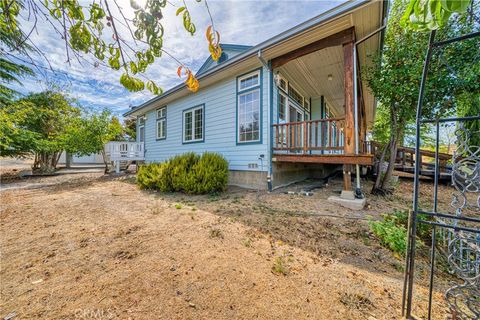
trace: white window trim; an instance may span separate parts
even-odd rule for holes
[[[287,93],[282,90],[279,90],[278,93],[285,98],[285,104],[284,117],[283,121],[288,122],[287,119],[287,110],[289,102],[289,98]],[[278,120],[282,120],[280,118],[280,100],[278,100],[277,105],[278,110],[277,111],[278,116]]]
[[[138,125],[137,126],[137,138],[138,142],[145,142],[145,127],[146,119],[145,115],[138,117],[137,120]],[[140,132],[143,127],[143,141],[141,140],[141,136]],[[143,123],[141,123],[141,120],[143,120]]]
[[[165,127],[167,123],[167,107],[165,106],[156,110],[156,117],[157,115],[156,124],[156,138],[157,140],[166,139],[166,129]],[[164,134],[163,136],[159,136],[159,126],[160,122],[163,122],[164,130]],[[163,112],[164,115],[163,116],[159,116],[159,114],[161,110],[165,110]]]
[[[261,94],[260,87],[257,87],[259,88],[248,90],[250,91],[244,92],[239,92],[237,95],[237,142],[240,144],[245,143],[260,142],[261,140],[261,111]],[[259,121],[258,119],[259,125],[259,135],[258,139],[241,141],[240,138],[240,116],[239,112],[240,104],[240,97],[254,92],[258,90],[259,98],[259,107],[258,105],[259,111]]]
[[[261,85],[260,80],[261,82],[260,75],[260,70],[258,70],[244,75],[238,78],[237,79],[237,83],[238,93],[257,87],[258,87]],[[257,84],[255,84],[249,87],[243,88],[241,88],[241,81],[254,76],[256,75],[258,80]]]
[[[204,130],[205,116],[204,105],[199,105],[201,106],[194,107],[187,110],[183,111],[182,116],[183,129],[182,136],[182,142],[185,143],[200,142],[204,141]],[[195,128],[196,130],[195,123],[195,111],[199,109],[202,109],[202,137],[199,139],[195,139]],[[185,140],[185,129],[186,131],[185,115],[188,113],[192,113],[192,139],[190,140]]]
[[[279,91],[280,91],[287,94],[288,97],[288,93],[289,81],[280,73],[278,73],[278,79],[279,77],[278,86]],[[280,85],[280,80],[282,80],[284,81],[286,85],[286,89],[282,88]]]
[[[164,129],[166,125],[166,119],[165,117],[163,118],[157,119],[156,124],[156,139],[166,139],[166,129],[164,130],[164,134],[163,136],[159,136],[159,127],[160,123],[164,123],[163,124]]]

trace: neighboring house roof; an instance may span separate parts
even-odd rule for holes
[[[265,57],[269,60],[281,54],[277,48],[280,44],[284,44],[297,36],[311,37],[309,31],[320,27],[329,23],[336,23],[338,20],[338,28],[346,28],[344,24],[349,22],[341,21],[341,18],[370,3],[374,4],[376,3],[382,5],[382,10],[381,17],[375,17],[372,13],[372,17],[381,22],[386,16],[386,5],[379,1],[363,0],[352,0],[344,3],[313,18],[306,21],[271,38],[257,45],[253,46],[230,58],[223,62],[211,67],[202,66],[197,74],[197,78],[200,82],[201,86],[203,81],[205,82],[216,75],[228,70],[241,63],[245,63],[246,67],[249,59],[254,58],[265,52]],[[158,107],[163,103],[167,103],[172,97],[176,99],[189,93],[184,83],[181,83],[162,94],[126,112],[123,116],[141,115],[151,109]],[[299,42],[305,44],[306,39],[299,39]],[[367,30],[368,33],[373,30]]]

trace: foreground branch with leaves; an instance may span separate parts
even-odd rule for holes
[[[166,7],[174,5],[166,0],[147,0],[143,7],[134,0],[129,1],[134,13],[134,18],[126,17],[118,0],[93,0],[88,4],[81,4],[76,0],[0,0],[0,40],[9,42],[8,48],[1,48],[0,56],[11,57],[28,43],[32,52],[42,55],[49,64],[48,59],[32,40],[31,36],[33,32],[41,33],[50,31],[38,28],[39,19],[45,20],[64,43],[68,64],[74,58],[80,63],[90,64],[94,67],[102,66],[123,71],[119,79],[121,84],[130,91],[141,91],[145,89],[156,95],[161,94],[162,90],[155,81],[145,76],[147,71],[164,53],[178,63],[179,77],[185,76],[185,83],[189,90],[196,92],[199,87],[198,81],[188,67],[164,48],[164,26],[162,22]],[[206,29],[208,49],[213,60],[217,61],[222,53],[219,42],[220,36],[218,31],[214,29],[213,21],[207,1],[203,1],[212,22]],[[187,5],[184,1],[182,6],[176,10],[176,16],[182,15],[184,29],[193,36],[197,29],[191,18]],[[19,18],[22,13],[33,25],[30,30],[24,30],[19,23]],[[27,53],[31,65],[38,67],[39,63]],[[94,58],[93,63],[85,57],[90,56]],[[195,0],[200,4],[202,0]],[[122,33],[122,29],[128,31]]]

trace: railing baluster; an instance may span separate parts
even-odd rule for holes
[[[287,150],[289,150],[290,142],[290,133],[289,129],[290,127],[288,123],[286,126],[286,146]]]
[[[279,137],[279,127],[277,126],[275,127],[276,131],[275,146],[276,149],[278,147]]]
[[[337,122],[335,127],[336,129],[336,141],[335,146],[338,147],[339,147],[340,134],[340,130]]]
[[[333,130],[332,123],[331,121],[328,122],[329,126],[329,136],[328,147],[332,147],[333,138],[332,135]]]
[[[307,152],[307,134],[308,136],[307,127],[307,122],[303,122],[303,153],[306,154]]]

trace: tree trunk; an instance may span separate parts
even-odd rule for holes
[[[397,155],[398,144],[397,141],[397,137],[393,136],[391,136],[391,140],[389,145],[390,147],[390,154],[388,166],[382,181],[381,185],[381,189],[386,190],[390,189],[390,182],[393,172]]]
[[[105,165],[105,169],[104,173],[107,174],[108,174],[109,170],[109,168],[106,156],[105,150],[102,149],[101,153],[102,155],[103,160]]]
[[[56,163],[58,160],[58,155],[56,152],[52,153],[41,152],[35,154],[35,161],[33,166],[32,167],[32,171],[33,173],[42,174],[50,174],[56,171]]]
[[[53,159],[54,160],[53,165],[54,168],[56,169],[60,158],[63,151],[58,151],[60,152],[55,153],[55,155]]]
[[[67,152],[65,152],[65,164],[66,168],[71,168],[72,157],[71,153]]]
[[[399,142],[401,138],[402,140],[404,135],[404,130],[405,130],[403,121],[397,121],[397,116],[395,112],[395,108],[392,108],[391,115],[391,127],[390,150],[390,154],[389,163],[382,182],[380,188],[386,191],[390,189],[391,185],[391,178],[393,174],[394,169],[397,156]]]
[[[372,194],[377,194],[380,188],[381,178],[382,177],[381,172],[383,162],[385,158],[386,151],[389,147],[389,144],[388,144],[384,146],[376,168],[377,175],[374,186],[373,187],[371,191]]]

